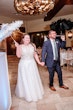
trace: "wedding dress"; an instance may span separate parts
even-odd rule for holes
[[[29,102],[32,101],[38,101],[38,99],[42,99],[44,92],[42,84],[39,73],[38,68],[36,62],[34,58],[34,48],[30,43],[28,46],[22,45],[21,48],[22,53],[21,58],[19,62],[18,69],[18,76],[17,83],[15,91],[16,96],[21,97],[19,98],[24,98],[25,100]]]

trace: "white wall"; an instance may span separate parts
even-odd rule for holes
[[[58,17],[54,17],[53,19],[49,21],[45,21],[42,19],[35,20],[31,21],[27,21],[26,30],[26,32],[33,32],[42,31],[49,30],[51,28],[49,26],[51,23],[60,19],[65,19],[63,18],[67,19],[71,19],[69,20],[73,21],[73,13],[72,15],[62,16]]]
[[[10,23],[17,20],[19,19],[14,19],[9,17],[1,16],[0,17],[0,24],[5,23]],[[26,25],[24,20],[24,24],[21,26],[25,26]],[[20,20],[22,20],[21,18]]]
[[[51,23],[60,19],[65,19],[63,18],[67,19],[71,19],[69,20],[73,21],[73,14],[69,15],[62,16],[56,17],[55,17],[49,21],[44,21],[44,18],[42,19],[33,20],[29,21],[24,21],[24,24],[21,26],[25,27],[25,31],[28,32],[35,32],[49,30],[50,29],[49,24],[51,24]],[[16,20],[8,17],[5,17],[1,16],[0,19],[0,23],[5,23],[9,22],[8,23]]]

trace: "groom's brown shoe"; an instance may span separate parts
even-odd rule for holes
[[[50,86],[50,88],[52,91],[56,91],[56,89],[52,86]]]
[[[61,86],[59,87],[61,88],[68,89],[70,88],[64,85],[63,85]]]

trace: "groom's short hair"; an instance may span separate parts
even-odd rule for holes
[[[48,32],[48,36],[51,32],[55,31],[53,32],[57,32],[54,30],[49,30]]]

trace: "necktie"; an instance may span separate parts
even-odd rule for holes
[[[56,42],[54,40],[54,57],[56,61],[58,58],[58,52]]]

